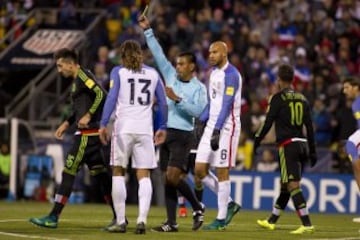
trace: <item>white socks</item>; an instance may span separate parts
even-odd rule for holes
[[[117,224],[121,224],[125,222],[125,203],[127,196],[127,194],[125,182],[125,177],[123,176],[113,176],[112,179],[112,196],[114,207],[116,213],[117,219]]]
[[[227,214],[227,210],[228,200],[230,195],[231,189],[230,181],[228,179],[227,181],[223,181],[218,183],[219,188],[218,191],[218,212],[217,219],[221,220],[225,219]]]
[[[144,222],[146,225],[147,217],[150,208],[152,196],[152,186],[151,181],[149,177],[144,177],[139,181],[138,198],[139,211],[137,221],[137,223]]]
[[[218,193],[218,189],[219,185],[218,179],[213,172],[209,171],[207,176],[205,176],[202,180],[203,184],[209,188],[210,190],[216,194]],[[229,193],[229,199],[228,197],[227,203],[229,203],[233,201]]]

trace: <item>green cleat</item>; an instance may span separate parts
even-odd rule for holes
[[[225,224],[225,220],[221,220],[215,219],[212,223],[203,227],[203,230],[217,230],[221,231],[225,230],[226,226]]]
[[[268,220],[257,220],[257,224],[263,228],[267,229],[268,230],[275,230],[275,224],[273,223],[269,223]]]
[[[292,234],[297,234],[310,233],[314,233],[315,229],[314,226],[302,226],[304,225],[301,226],[297,229],[293,231],[289,232]]]
[[[53,215],[49,215],[41,218],[30,218],[29,221],[34,224],[41,227],[52,228],[57,228],[58,222],[58,217]]]
[[[126,224],[125,222],[121,224],[118,224],[116,221],[114,224],[107,227],[106,227],[105,231],[112,233],[126,233]]]
[[[233,201],[229,203],[227,209],[227,215],[225,221],[225,225],[227,226],[231,221],[235,214],[239,212],[241,208],[241,206],[235,202]]]

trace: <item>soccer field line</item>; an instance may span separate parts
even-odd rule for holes
[[[307,237],[306,240],[358,240],[360,239],[360,235],[359,237],[353,237],[337,238],[319,238],[309,239]],[[304,240],[305,240],[305,239],[301,239]]]
[[[52,240],[70,240],[72,239],[62,238],[49,237],[43,236],[32,235],[24,234],[20,234],[5,232],[0,231],[0,235],[4,235],[5,236],[22,238],[31,239],[35,239]]]

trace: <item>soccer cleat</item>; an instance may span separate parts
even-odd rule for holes
[[[103,231],[107,231],[107,228],[113,225],[115,225],[117,220],[115,219],[117,218],[113,218],[110,223],[106,226],[102,228]],[[128,220],[125,216],[125,222],[127,226],[128,224]]]
[[[115,222],[114,224],[105,228],[106,231],[113,233],[126,233],[126,222],[119,224]]]
[[[152,228],[151,231],[156,232],[178,232],[178,225],[172,225],[168,223],[165,223],[157,227]]]
[[[41,227],[52,228],[57,228],[58,224],[58,217],[54,215],[50,215],[40,218],[30,218],[29,221],[34,224]]]
[[[227,209],[227,215],[225,219],[225,225],[228,225],[231,221],[235,214],[239,212],[241,208],[241,206],[235,202],[233,201],[229,203]]]
[[[180,207],[179,210],[178,214],[180,218],[181,217],[182,218],[187,217],[187,211],[186,207]]]
[[[315,230],[314,226],[302,226],[304,225],[301,226],[297,229],[293,231],[289,232],[292,234],[299,234],[310,233],[314,233]]]
[[[146,232],[146,230],[144,222],[139,222],[141,223],[138,223],[135,230],[135,234],[145,234]]]
[[[199,229],[202,225],[204,221],[204,219],[205,205],[202,203],[200,203],[202,208],[201,210],[197,210],[193,212],[193,223],[192,230],[195,231]]]
[[[221,220],[215,219],[213,222],[208,225],[207,225],[202,228],[205,230],[217,230],[221,231],[225,230],[226,226],[225,224],[225,220]]]
[[[257,220],[257,223],[259,226],[268,230],[275,230],[275,224],[273,223],[269,223],[268,220]]]

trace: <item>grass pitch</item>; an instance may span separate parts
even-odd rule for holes
[[[49,203],[29,202],[0,202],[0,239],[12,240],[25,239],[60,240],[105,240],[120,239],[133,240],[137,239],[176,240],[185,240],[190,239],[203,240],[221,240],[274,239],[278,240],[295,239],[326,239],[351,240],[360,239],[360,223],[355,223],[351,221],[355,215],[335,214],[311,214],[311,219],[317,231],[313,234],[300,235],[300,236],[289,234],[290,231],[295,229],[300,225],[300,221],[294,212],[288,211],[284,212],[276,227],[278,228],[274,231],[270,231],[264,230],[257,226],[256,220],[266,218],[270,212],[256,211],[249,211],[241,210],[234,218],[232,222],[225,231],[213,231],[211,232],[200,230],[196,232],[191,231],[192,219],[189,215],[187,218],[178,218],[179,228],[179,232],[175,233],[161,233],[151,232],[150,228],[158,225],[165,220],[165,208],[152,207],[148,219],[146,235],[136,235],[133,233],[136,224],[137,210],[137,206],[128,206],[126,214],[129,220],[128,230],[126,234],[105,232],[100,229],[108,224],[112,217],[109,209],[106,205],[100,204],[86,204],[74,205],[68,204],[65,208],[62,215],[57,229],[47,229],[36,227],[28,222],[29,217],[38,217],[46,215],[50,210],[53,205]],[[205,224],[210,222],[216,217],[216,211],[207,209],[205,219]]]

